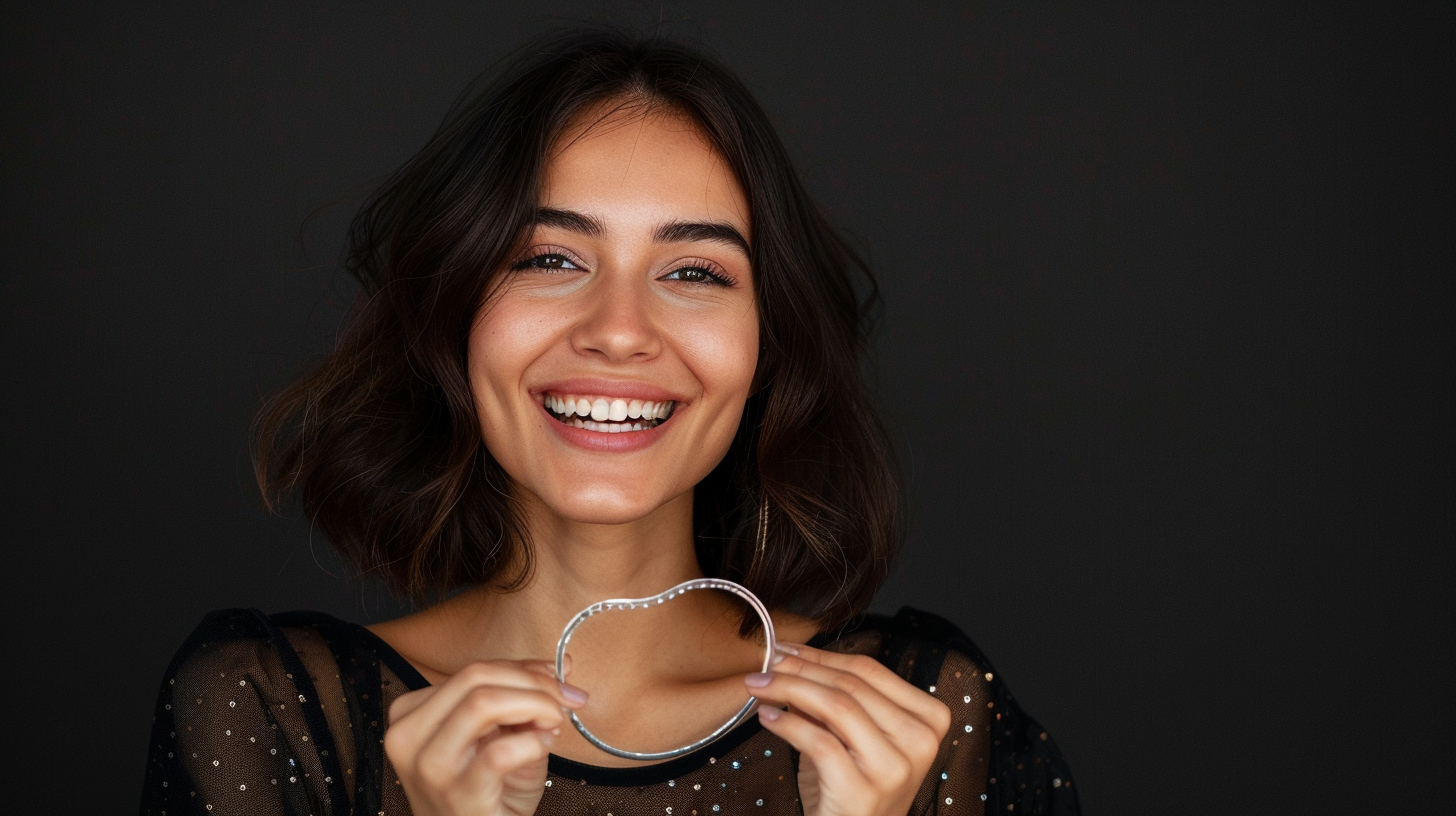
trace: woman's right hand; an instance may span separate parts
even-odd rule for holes
[[[586,692],[556,680],[549,661],[501,661],[473,662],[441,684],[401,695],[390,707],[390,723],[384,738],[384,750],[399,777],[416,816],[531,816],[543,795],[549,745],[568,719],[562,708],[579,709],[586,701]]]

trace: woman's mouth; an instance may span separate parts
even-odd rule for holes
[[[543,406],[558,421],[577,428],[604,433],[622,433],[647,430],[660,425],[671,416],[676,405],[674,401],[657,402],[635,399],[612,398],[586,395],[544,394]]]

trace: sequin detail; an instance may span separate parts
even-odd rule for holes
[[[362,628],[310,612],[269,618],[253,612],[231,611],[209,615],[164,676],[151,739],[143,814],[198,812],[287,812],[284,801],[332,802],[333,811],[399,814],[410,811],[401,783],[382,757],[388,707],[398,696],[422,685],[406,664]],[[1018,708],[969,642],[933,617],[911,612],[894,619],[870,617],[864,627],[841,637],[832,647],[837,651],[873,656],[916,688],[926,689],[951,708],[955,718],[916,806],[916,814],[1076,813],[1071,777],[1046,732]],[[541,789],[540,813],[659,814],[666,816],[723,816],[747,812],[776,815],[800,813],[795,751],[766,729],[756,729],[737,742],[727,738],[694,764],[673,766],[671,778],[650,776],[651,768],[595,768],[585,780],[554,758]],[[206,789],[191,781],[218,774]]]

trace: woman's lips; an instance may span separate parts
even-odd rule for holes
[[[559,437],[575,447],[591,451],[623,453],[644,449],[657,441],[666,432],[671,408],[664,418],[647,420],[599,421],[574,414],[559,415],[546,405],[543,399],[542,410],[547,418],[547,424]]]
[[[572,377],[538,384],[530,389],[531,396],[550,420],[549,425],[563,440],[580,449],[607,452],[627,452],[648,447],[665,433],[664,427],[676,413],[686,409],[689,402],[685,395],[648,382],[596,377]]]
[[[536,398],[552,395],[561,396],[574,395],[604,398],[608,400],[623,399],[628,401],[638,399],[647,402],[684,402],[687,396],[647,382],[589,377],[573,377],[537,384],[531,387],[530,392]]]

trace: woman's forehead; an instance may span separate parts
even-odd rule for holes
[[[549,155],[541,190],[540,206],[586,213],[611,226],[631,227],[631,222],[647,219],[655,224],[663,220],[705,220],[730,222],[746,235],[750,221],[747,197],[730,166],[694,120],[684,114],[662,106],[650,108],[618,105],[588,110],[568,128]]]

